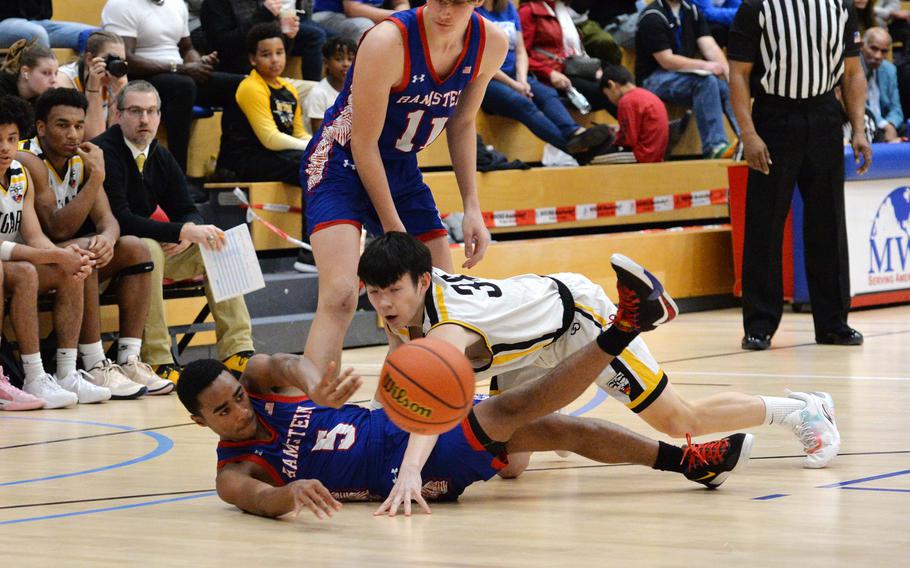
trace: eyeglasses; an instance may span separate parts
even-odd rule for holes
[[[120,111],[125,113],[129,115],[134,118],[140,118],[147,113],[151,117],[156,116],[160,113],[160,109],[156,107],[145,108],[132,106],[134,107],[123,108],[119,108]]]

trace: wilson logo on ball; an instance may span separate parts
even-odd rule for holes
[[[432,409],[409,400],[407,390],[397,385],[397,384],[390,374],[386,373],[383,378],[382,386],[383,390],[387,393],[390,400],[407,410],[415,414],[428,418],[432,417]]]

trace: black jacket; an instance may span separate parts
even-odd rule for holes
[[[0,20],[16,17],[31,20],[49,20],[52,16],[52,0],[2,0],[0,3]]]
[[[217,51],[220,59],[218,70],[231,73],[248,74],[251,68],[247,51],[246,36],[253,25],[266,22],[277,22],[278,18],[265,8],[261,0],[205,0],[200,11],[200,20],[210,48]]]
[[[138,169],[129,147],[125,143],[120,125],[114,125],[92,141],[103,150],[106,173],[104,187],[109,199],[111,208],[121,227],[121,234],[149,238],[161,242],[179,242],[179,235],[183,224],[190,222],[201,224],[205,221],[196,208],[189,195],[184,175],[177,162],[166,148],[160,146],[156,139],[151,142],[142,174]],[[172,222],[161,222],[149,219],[159,205]]]

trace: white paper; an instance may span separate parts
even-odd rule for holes
[[[225,231],[225,246],[220,252],[200,247],[206,271],[207,279],[216,303],[266,287],[247,224],[242,224]]]

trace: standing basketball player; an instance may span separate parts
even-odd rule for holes
[[[601,288],[580,274],[565,273],[546,276],[524,275],[502,280],[481,280],[432,268],[426,247],[406,234],[394,233],[377,238],[367,247],[360,262],[359,273],[375,310],[384,317],[391,349],[424,335],[447,341],[462,350],[472,362],[478,379],[494,378],[491,391],[505,391],[541,377],[607,328],[618,312]],[[834,420],[834,402],[827,393],[794,393],[788,398],[725,392],[692,403],[678,394],[642,339],[637,337],[596,379],[596,384],[656,429],[677,439],[776,423],[795,432],[806,453],[805,467],[822,468],[837,455],[840,439]],[[395,513],[400,503],[416,499],[426,511],[426,504],[420,500],[421,466],[432,449],[434,436],[412,436],[392,495],[380,510]],[[515,477],[527,466],[529,455],[512,454],[504,476]],[[619,286],[621,303],[628,291]]]
[[[320,518],[331,515],[341,507],[340,500],[360,501],[385,497],[394,486],[409,435],[390,422],[385,411],[344,404],[362,383],[349,369],[335,378],[333,363],[321,374],[305,357],[279,354],[270,356],[258,355],[250,360],[239,382],[218,360],[197,360],[186,367],[177,386],[178,396],[197,424],[209,427],[219,435],[217,489],[220,498],[256,515],[276,517],[308,508]],[[459,426],[443,434],[422,470],[428,482],[422,489],[429,499],[453,501],[473,482],[491,479],[508,461],[509,453],[549,449],[568,449],[603,463],[627,462],[680,473],[690,480],[715,488],[748,461],[753,439],[752,434],[738,434],[712,442],[678,447],[645,438],[608,422],[553,414],[556,410],[578,397],[610,362],[639,334],[673,318],[672,301],[657,280],[641,267],[630,262],[617,269],[619,285],[627,290],[612,325],[539,381],[524,384],[504,394],[478,402]],[[314,405],[313,398],[319,398],[335,408]]]
[[[309,359],[323,372],[330,361],[339,361],[344,336],[354,312],[359,284],[356,272],[362,226],[376,234],[392,231],[405,231],[428,243],[435,265],[451,271],[452,263],[445,231],[431,193],[418,169],[416,154],[446,130],[451,159],[464,204],[464,237],[467,269],[481,260],[490,238],[482,220],[476,188],[476,137],[475,118],[488,83],[498,69],[508,49],[506,37],[496,26],[485,26],[483,18],[473,12],[478,0],[428,0],[423,8],[395,13],[364,36],[343,88],[305,152],[300,172],[306,200],[307,224],[319,273],[318,308],[304,349]]]

